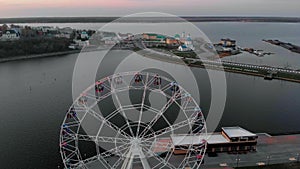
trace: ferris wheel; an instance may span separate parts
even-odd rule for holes
[[[60,139],[60,150],[63,161],[66,168],[130,169],[140,168],[151,169],[158,169],[199,168],[203,160],[206,148],[205,136],[207,131],[204,117],[199,106],[189,93],[184,89],[175,81],[167,78],[155,73],[145,72],[124,72],[105,77],[86,89],[74,102],[67,112],[61,128]]]

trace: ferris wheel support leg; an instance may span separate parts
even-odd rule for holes
[[[132,144],[130,150],[127,155],[126,157],[127,157],[122,166],[121,169],[132,169],[133,167],[133,161],[136,156],[138,156],[139,157],[143,167],[143,169],[151,169],[150,165],[149,164],[143,151],[142,150],[142,146],[141,148],[140,143],[137,142]]]
[[[130,150],[129,153],[128,152],[127,157],[122,166],[121,169],[132,169],[133,158],[135,157],[132,157],[132,153]]]

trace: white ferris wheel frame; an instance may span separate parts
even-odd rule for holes
[[[169,168],[173,169],[189,167],[195,168],[199,168],[203,159],[195,162],[195,152],[204,154],[207,145],[205,140],[196,148],[192,145],[187,146],[189,153],[186,154],[180,165],[176,167],[169,162],[174,150],[174,146],[170,143],[166,144],[156,144],[155,146],[169,150],[165,158],[161,157],[153,152],[149,145],[153,148],[153,142],[157,142],[160,138],[158,137],[168,133],[172,133],[176,130],[187,126],[192,130],[194,123],[201,123],[202,127],[198,133],[206,136],[207,130],[205,120],[201,110],[197,103],[187,91],[178,84],[167,78],[154,73],[146,72],[122,72],[106,77],[96,82],[85,90],[73,103],[64,119],[61,129],[60,140],[60,151],[63,162],[66,168],[78,168],[89,169],[88,165],[96,161],[101,162],[104,167],[109,169],[114,168],[128,169],[132,168],[134,158],[137,154],[140,158],[143,168],[151,168],[146,158],[150,156],[158,161],[157,165],[151,167],[152,168]],[[171,124],[166,120],[168,127],[155,131],[147,135],[147,131],[151,130],[154,124],[161,118],[166,119],[164,113],[174,102],[184,114],[187,119],[175,124]],[[125,110],[130,110],[137,107],[140,108],[139,119],[137,127],[137,135],[135,138],[131,127],[129,127],[130,135],[108,120],[118,114],[122,115],[126,121],[126,126],[132,126],[126,116]],[[115,143],[116,147],[101,153],[98,145],[96,147],[97,156],[84,159],[78,147],[78,141],[92,141],[97,145],[100,143]],[[117,95],[120,92],[129,90],[143,90],[142,103],[133,105],[122,105]],[[79,134],[79,130],[87,113],[100,122],[100,127],[96,135],[88,135]],[[106,117],[92,109],[104,99],[112,95],[116,96],[115,101],[118,107]],[[168,98],[167,103],[159,110],[145,104],[146,90],[160,94]],[[144,108],[157,114],[155,116],[144,129],[140,134],[141,124],[141,118]],[[122,138],[118,137],[111,137],[101,136],[100,133],[104,125],[109,127],[117,132],[118,136],[122,136]],[[132,77],[133,80],[138,75],[145,78],[141,79],[142,86],[134,86],[124,80],[124,77]],[[107,159],[114,155],[120,158],[112,165],[108,164]],[[100,94],[95,91],[95,86],[101,84],[102,90],[106,90],[106,94]],[[156,89],[150,86],[158,79],[160,79],[160,83]],[[175,86],[177,87],[171,95],[165,92]],[[169,83],[162,87],[161,79]],[[84,114],[79,119],[76,115],[76,113]],[[67,122],[69,118],[73,118],[73,122]],[[126,84],[121,87],[117,88],[119,84]],[[73,126],[76,130],[72,131]]]

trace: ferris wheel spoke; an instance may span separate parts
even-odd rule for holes
[[[175,98],[176,100],[176,96],[174,97],[175,96],[173,95],[177,93],[174,93],[171,95],[170,95],[159,89],[148,87],[148,91],[149,90],[152,92],[156,92],[154,93],[160,94],[166,98],[167,100],[168,98],[168,100],[172,98],[172,97]]]
[[[109,157],[113,154],[117,154],[121,153],[121,151],[125,150],[130,149],[131,144],[130,143],[126,143],[126,144],[121,145],[114,148],[106,151],[98,155],[105,157]],[[121,156],[123,155],[121,154],[120,154]]]
[[[151,111],[155,113],[159,112],[161,110],[159,110],[155,108],[145,104],[144,106],[146,109]]]
[[[144,86],[143,95],[142,97],[141,106],[139,114],[138,126],[137,131],[136,133],[138,134],[140,130],[140,126],[142,118],[142,115],[144,110],[143,110],[145,106],[145,100],[147,88],[147,85],[149,76],[148,73],[146,76],[146,80],[144,84],[145,84]]]
[[[124,160],[123,158],[119,158],[111,168],[114,169],[118,167]]]
[[[105,99],[110,96],[111,96],[111,93],[110,92],[106,92],[108,93],[98,96],[98,97],[97,101],[95,105],[99,102]]]
[[[167,101],[167,102],[163,107],[157,114],[149,123],[149,124],[142,132],[140,136],[140,137],[144,137],[148,130],[150,130],[158,120],[165,112],[172,104],[175,100],[173,96],[172,98]]]
[[[124,144],[116,147],[112,149],[108,150],[97,155],[98,156],[105,157],[103,158],[110,157],[113,155],[117,155],[121,158],[123,158],[124,153],[125,152],[123,151],[128,152],[131,146],[131,144],[127,143],[129,144]]]
[[[173,125],[162,129],[152,133],[148,135],[143,136],[148,139],[145,139],[146,141],[154,137],[156,137],[167,134],[167,133],[172,132],[175,130],[180,129],[178,128],[182,128],[188,125],[190,125],[189,123],[192,121],[189,119],[182,121],[178,123],[174,124]]]
[[[150,150],[150,151],[147,149],[143,147],[142,150],[143,148],[144,152],[148,153],[149,155],[153,157],[161,163],[157,165],[163,164],[163,165],[168,167],[169,168],[173,169],[177,169],[177,168],[168,162],[168,161],[154,153],[154,152]],[[153,167],[154,168],[157,166]]]
[[[131,127],[129,123],[129,121],[126,115],[124,110],[123,109],[122,105],[117,94],[115,92],[115,98],[118,105],[121,111],[120,112],[124,118],[128,127],[130,131],[131,136],[134,136],[134,134]],[[114,88],[112,88],[112,91],[114,91]]]
[[[161,88],[161,91],[165,93],[165,91],[171,88],[171,85],[170,84],[166,84],[165,86]]]
[[[90,109],[89,113],[90,111],[91,113],[95,118],[104,123],[112,129],[119,133],[126,138],[130,138],[131,136],[122,130],[117,126],[109,121],[109,120],[100,115],[96,112],[94,110]],[[111,117],[113,117],[112,115]]]
[[[91,162],[97,160],[102,160],[106,161],[105,158],[110,157],[113,155],[119,154],[121,155],[120,158],[122,158],[122,154],[119,153],[122,151],[130,148],[130,145],[128,144],[123,144],[125,145],[118,146],[114,148],[101,153],[87,159],[83,160],[84,163]]]
[[[200,165],[200,163],[199,165],[197,161],[195,161],[195,159],[196,157],[191,156],[192,152],[191,154],[191,150],[189,153],[187,153],[184,159],[180,164],[179,166],[182,167],[182,168],[187,166],[191,167],[190,163],[193,161],[196,163],[193,165],[193,169],[194,168],[198,169]],[[194,159],[194,160],[191,159],[195,158]],[[195,166],[196,164],[196,168]]]
[[[94,136],[86,135],[78,134],[76,135],[78,140],[87,141],[101,142],[106,143],[121,143],[119,144],[127,143],[131,140],[127,139],[119,138],[110,137],[100,136]]]
[[[127,157],[125,158],[124,156],[120,156],[119,158],[112,167],[112,169],[116,169],[120,164],[126,160],[126,158],[129,158]],[[126,154],[130,151],[130,148],[128,148],[123,154],[125,155]]]
[[[175,103],[180,109],[180,111],[181,109],[186,119],[190,118],[192,118],[188,116],[186,111],[181,104],[179,104],[176,100]],[[192,113],[192,115],[193,115],[193,114]]]
[[[145,86],[149,86],[155,81],[155,77],[153,75],[152,78],[150,80],[148,79]],[[147,72],[147,76],[149,77],[150,76]]]

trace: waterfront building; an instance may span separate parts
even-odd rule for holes
[[[6,24],[2,24],[4,25],[0,26],[0,31],[4,32],[5,31],[9,29],[8,25]]]
[[[188,51],[196,49],[194,48],[192,39],[189,33],[187,36],[185,32],[184,31],[181,35],[181,37],[179,37],[179,34],[176,34],[174,38],[177,39],[179,39],[179,43],[183,44],[178,47],[178,51]]]
[[[157,36],[157,34],[151,33],[144,33],[142,34],[143,38],[143,39],[148,40],[156,40]]]
[[[180,39],[182,41],[184,41],[186,38],[186,33],[184,32],[182,32]]]
[[[148,38],[149,40],[149,35],[147,33],[143,33],[142,35],[143,39],[147,40]]]
[[[184,43],[189,49],[194,50],[194,48],[192,40],[190,36],[190,34],[186,39]]]
[[[222,38],[219,44],[223,46],[224,47],[235,47],[236,45],[236,40],[231,39],[227,38],[223,38],[223,40]]]
[[[214,44],[214,46],[216,50],[220,56],[226,56],[235,55],[240,53],[240,49],[236,44],[236,40],[231,39],[227,38],[223,38],[223,40],[222,38],[218,44]]]
[[[16,40],[20,39],[20,33],[19,33],[15,30],[10,29],[5,31],[4,31],[1,37],[1,40],[5,41]]]
[[[92,36],[98,36],[102,38],[116,38],[117,40],[118,36],[115,32],[111,32],[99,31],[100,32],[95,32],[97,33]]]
[[[156,36],[158,35],[154,34],[148,34],[149,40],[156,40]]]
[[[197,146],[199,149],[199,146],[204,146],[206,142],[206,141],[203,136],[199,135],[190,135],[182,134],[179,134],[175,135],[171,135],[171,141],[170,141],[172,146],[173,152],[176,155],[182,155],[186,154],[189,150],[190,149],[197,149]]]
[[[59,36],[57,37],[61,36],[58,34],[60,34],[58,30],[50,30],[45,34],[49,37],[56,37]]]
[[[157,41],[161,41],[161,42],[165,41],[166,37],[167,36],[162,35],[158,35],[160,34],[156,35],[156,39]]]
[[[88,41],[77,40],[73,40],[75,44],[73,45],[80,47],[78,48],[82,48],[90,45],[89,41],[87,40]]]
[[[152,33],[144,33],[142,34],[143,38],[143,39],[153,41],[162,41],[160,42],[165,41],[166,37],[166,36],[158,34]]]
[[[167,37],[166,40],[165,39],[167,45],[178,46],[180,45],[180,41],[176,39],[171,37]]]
[[[40,26],[33,29],[40,30],[44,33],[45,33],[45,34],[49,32],[58,31],[58,29],[54,27],[48,26]]]
[[[133,35],[129,33],[124,34],[122,33],[118,33],[116,34],[119,40],[132,40],[133,39]]]
[[[53,35],[58,38],[65,38],[70,39],[71,38],[71,34],[67,33],[60,33]]]
[[[119,42],[120,42],[119,38],[115,36],[116,37],[103,37],[102,36],[101,41],[105,43],[103,44],[110,45],[114,45],[118,43]]]
[[[177,40],[180,40],[180,35],[179,34],[175,34],[174,38]]]
[[[82,40],[86,40],[89,39],[89,36],[87,32],[83,31],[82,31],[80,35],[80,37]]]
[[[183,44],[184,45],[180,45],[178,48],[178,51],[184,52],[188,51],[192,50],[191,49],[187,47],[187,46]]]
[[[22,26],[11,24],[10,27],[11,30],[15,30],[17,33],[21,34],[21,33],[24,28]]]
[[[187,147],[191,145],[196,147],[197,145],[201,145],[205,140],[207,144],[207,151],[205,151],[209,153],[226,152],[243,152],[256,151],[256,148],[258,136],[255,134],[240,127],[223,127],[221,133],[216,133],[208,134],[207,136],[201,135],[171,135],[171,141],[173,145],[175,155],[176,154],[183,154],[187,153],[188,150],[184,150],[184,147]]]
[[[114,45],[118,42],[115,40],[111,39],[107,39],[103,42],[107,45]]]

